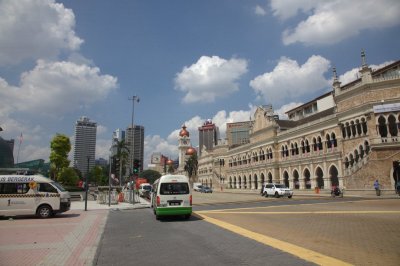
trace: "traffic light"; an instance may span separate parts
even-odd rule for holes
[[[133,163],[133,172],[134,174],[138,174],[140,170],[140,160],[136,159],[135,159]]]

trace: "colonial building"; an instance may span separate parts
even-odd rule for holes
[[[238,189],[261,189],[262,184],[269,182],[283,183],[293,189],[329,189],[333,186],[347,187],[345,189],[372,189],[374,180],[378,178],[384,189],[392,189],[400,174],[395,166],[400,159],[400,60],[374,71],[365,63],[365,56],[363,52],[359,78],[345,85],[340,84],[334,68],[333,90],[287,112],[289,120],[281,120],[271,112],[270,106],[261,106],[256,109],[251,126],[248,143],[235,147],[222,146],[200,157],[198,177],[199,181],[209,185]]]

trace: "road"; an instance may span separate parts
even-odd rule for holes
[[[371,200],[353,199],[296,197],[296,199],[274,198],[235,203],[224,202],[219,204],[207,202],[214,196],[207,195],[204,203],[194,207],[195,215],[189,220],[170,218],[158,222],[150,209],[111,211],[95,259],[95,265],[128,265],[133,263],[141,265],[209,265],[263,265],[267,264],[288,265],[309,265],[313,264],[328,265],[397,265],[400,260],[400,205],[398,199]]]

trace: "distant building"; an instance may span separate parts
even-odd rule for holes
[[[201,156],[203,149],[205,149],[211,151],[218,143],[219,134],[219,130],[217,126],[216,125],[212,123],[211,119],[208,119],[202,126],[198,128],[199,132],[199,156]]]
[[[95,160],[95,165],[98,166],[103,167],[107,166],[108,162],[109,161],[103,158],[100,158]]]
[[[96,134],[97,130],[97,123],[92,121],[88,118],[83,116],[75,124],[75,141],[73,159],[73,166],[78,169],[84,177],[86,175],[88,168],[88,157],[89,159],[89,171],[94,167],[95,163]]]
[[[10,168],[14,166],[14,159],[13,155],[14,143],[14,139],[8,140],[6,140],[0,137],[0,168]]]
[[[130,172],[132,172],[133,166],[133,161],[136,159],[140,161],[140,170],[139,172],[143,171],[144,148],[144,127],[139,125],[135,125],[133,130],[131,126],[126,129],[125,140],[128,146],[130,151],[134,151],[129,153],[129,164]]]
[[[249,143],[249,138],[251,127],[251,121],[244,121],[246,122],[227,123],[226,126],[226,133],[228,145],[228,147],[232,148],[235,147],[240,146],[240,145]]]
[[[45,176],[49,176],[50,168],[50,162],[46,163],[45,162],[43,159],[36,159],[38,160],[33,160],[19,163],[14,166],[15,168],[24,169],[22,168],[27,168],[32,172],[41,174]]]

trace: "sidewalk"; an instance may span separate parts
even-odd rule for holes
[[[111,204],[109,207],[108,203],[106,204],[100,204],[93,200],[88,200],[87,203],[87,210],[104,210],[131,209],[135,209],[148,208],[150,207],[150,203],[144,199],[140,197],[135,198],[136,202],[134,204],[126,202],[118,202],[118,204]],[[85,210],[85,201],[72,201],[71,204],[71,210]]]

